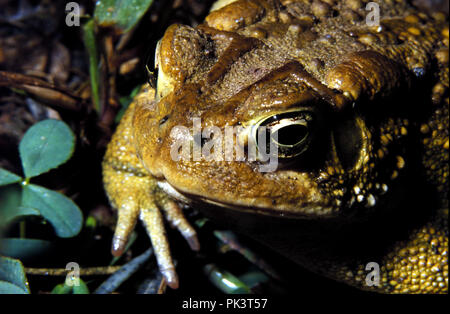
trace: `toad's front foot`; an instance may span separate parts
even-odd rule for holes
[[[151,240],[159,267],[169,286],[174,289],[178,288],[178,279],[170,252],[169,245],[165,231],[163,215],[160,211],[163,211],[167,220],[180,231],[193,250],[199,250],[199,243],[195,231],[187,221],[178,205],[160,190],[155,186],[148,186],[153,179],[148,178],[136,178],[140,183],[137,189],[135,185],[132,193],[125,193],[118,208],[118,220],[112,244],[112,252],[114,256],[119,256],[123,253],[125,246],[138,218],[143,222]],[[150,181],[145,184],[141,181]]]

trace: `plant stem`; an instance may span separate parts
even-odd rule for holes
[[[32,268],[26,267],[25,270],[26,274],[32,275],[53,276],[65,276],[71,271],[64,268]],[[109,275],[114,273],[122,267],[120,266],[102,266],[100,267],[92,267],[80,268],[80,276],[101,275]]]

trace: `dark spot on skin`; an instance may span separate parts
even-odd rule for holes
[[[432,250],[434,254],[439,254],[439,251],[437,247],[436,246],[432,246]]]
[[[169,119],[169,115],[164,116],[159,122],[160,127],[162,125]]]
[[[256,76],[260,75],[263,71],[264,70],[260,68],[256,68],[251,70],[254,75]]]

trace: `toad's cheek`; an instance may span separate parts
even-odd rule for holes
[[[234,210],[256,213],[266,215],[281,216],[303,218],[330,217],[338,214],[339,210],[338,204],[329,199],[326,194],[321,193],[318,186],[312,181],[308,174],[287,171],[271,174],[254,173],[254,176],[245,176],[244,167],[237,169],[234,177],[227,176],[219,177],[219,173],[223,173],[224,169],[217,168],[213,169],[203,168],[201,175],[197,172],[184,175],[178,168],[168,167],[169,170],[164,172],[166,180],[159,180],[157,185],[170,196],[187,204],[194,202],[200,202]],[[209,171],[216,173],[216,177],[208,176]],[[226,170],[232,172],[232,167]]]

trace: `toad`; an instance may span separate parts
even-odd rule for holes
[[[103,164],[104,185],[111,204],[119,212],[112,248],[113,254],[120,255],[136,222],[140,220],[148,231],[160,270],[171,288],[179,285],[164,227],[165,219],[177,228],[195,251],[200,248],[195,230],[185,218],[181,209],[185,205],[202,210],[206,216],[228,224],[312,271],[362,289],[385,293],[446,293],[448,285],[448,106],[448,57],[449,31],[447,17],[441,13],[427,15],[405,1],[381,1],[370,5],[364,0],[229,0],[216,2],[203,23],[195,28],[184,25],[171,25],[157,45],[155,65],[159,71],[156,88],[145,85],[124,114],[107,149]]]

